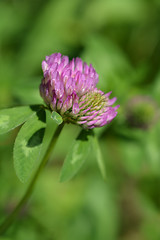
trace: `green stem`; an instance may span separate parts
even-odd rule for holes
[[[49,145],[45,155],[34,176],[28,187],[26,192],[16,207],[13,211],[6,219],[2,224],[0,227],[0,235],[2,235],[10,226],[20,211],[24,206],[30,196],[32,192],[37,179],[40,173],[46,164],[55,145],[59,136],[64,125],[64,123],[62,123],[62,124],[58,126],[55,132]]]

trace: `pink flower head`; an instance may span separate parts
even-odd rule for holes
[[[109,99],[110,92],[106,94],[96,88],[99,78],[95,70],[90,63],[89,66],[79,58],[74,59],[74,57],[70,62],[68,56],[63,56],[59,53],[55,53],[49,56],[46,56],[46,60],[42,62],[42,68],[44,76],[41,83],[40,88],[40,93],[45,102],[51,110],[58,112],[62,117],[65,122],[69,122],[80,125],[85,128],[90,129],[96,127],[100,127],[105,125],[112,121],[117,114],[117,109],[120,105],[113,107],[112,106],[116,100],[116,98]]]

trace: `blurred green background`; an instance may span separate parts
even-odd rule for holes
[[[83,240],[160,240],[160,125],[159,121],[160,89],[160,0],[39,0],[0,0],[0,108],[24,105],[42,103],[38,89],[42,76],[41,63],[45,56],[57,52],[67,55],[71,58],[78,56],[88,63],[92,63],[99,75],[99,87],[105,92],[113,91],[113,95],[118,97],[117,104],[121,105],[117,117],[109,126],[96,130],[99,137],[107,173],[107,182],[103,181],[95,159],[91,155],[77,176],[71,181],[64,183],[59,183],[59,174],[65,156],[72,142],[79,130],[76,126],[69,125],[65,127],[54,152],[52,158],[40,177],[30,201],[17,220],[1,240]],[[0,222],[10,213],[25,191],[27,184],[21,184],[17,178],[13,168],[12,151],[14,142],[18,129],[0,137]]]

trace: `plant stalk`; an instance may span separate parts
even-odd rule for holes
[[[0,227],[0,235],[1,235],[7,231],[10,226],[13,222],[16,217],[20,211],[24,206],[32,193],[34,186],[38,177],[42,170],[45,166],[55,145],[57,141],[62,129],[63,129],[64,123],[62,123],[62,124],[58,126],[53,136],[46,152],[43,159],[40,164],[33,178],[28,187],[26,192],[18,204],[13,211],[4,221]]]

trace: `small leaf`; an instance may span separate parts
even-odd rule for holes
[[[3,134],[15,128],[26,121],[33,113],[34,115],[34,109],[32,109],[32,106],[23,106],[19,107],[16,107],[12,108],[4,109],[0,111],[0,134]]]
[[[101,151],[98,140],[96,136],[94,136],[93,147],[94,153],[95,151],[95,156],[96,156],[100,171],[101,171],[102,176],[104,179],[105,181],[106,179],[106,170],[104,161]]]
[[[51,118],[56,122],[56,124],[60,125],[63,121],[62,117],[56,112],[54,110],[51,114]]]
[[[92,144],[93,132],[91,131],[81,130],[80,134],[78,136],[71,147],[66,157],[61,171],[60,180],[61,182],[66,181],[72,178],[78,171],[86,159],[91,149]]]
[[[29,178],[31,174],[34,169],[36,161],[40,158],[40,154],[44,136],[46,125],[46,115],[45,111],[42,109],[37,112],[34,113],[26,122],[22,127],[19,132],[16,139],[14,147],[13,155],[14,159],[14,165],[16,173],[18,177],[22,182],[26,182]]]

